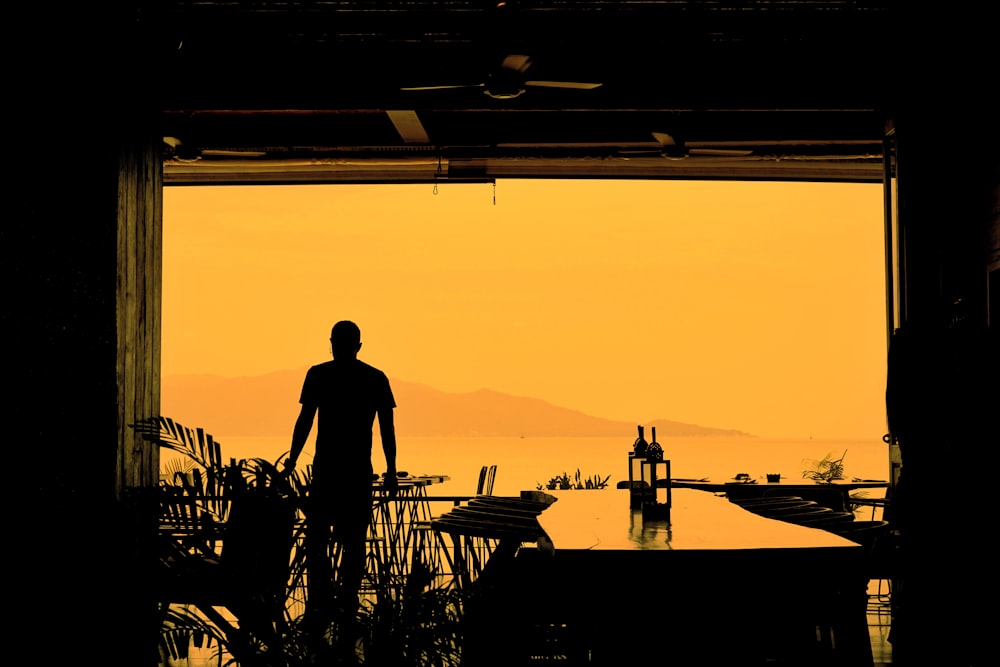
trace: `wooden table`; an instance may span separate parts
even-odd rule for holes
[[[529,659],[576,660],[605,665],[643,664],[756,665],[765,663],[871,665],[866,616],[866,582],[860,572],[861,546],[829,532],[759,517],[720,497],[687,489],[674,489],[669,519],[643,522],[641,510],[631,510],[628,489],[552,491],[557,500],[537,518],[550,544],[538,549],[523,548],[504,577],[496,576],[486,598],[493,601],[479,611],[485,621],[471,629],[467,651],[486,653],[496,635],[525,637],[524,642],[510,644],[509,660]],[[515,609],[517,616],[489,613],[494,609]]]

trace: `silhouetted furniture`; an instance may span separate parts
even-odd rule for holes
[[[446,475],[408,475],[402,472],[402,476],[397,478],[398,493],[395,499],[389,499],[384,489],[384,479],[373,480],[373,528],[369,537],[381,540],[381,545],[372,539],[368,542],[373,549],[382,549],[381,557],[385,575],[396,585],[401,583],[410,571],[415,557],[421,557],[423,546],[420,542],[419,527],[431,520],[431,507],[428,498],[428,487],[449,481],[450,477]],[[373,555],[369,562],[375,562]]]
[[[831,532],[760,517],[716,496],[682,489],[674,492],[670,521],[642,521],[641,512],[629,508],[628,490],[552,491],[557,499],[537,517],[545,536],[535,545],[522,544],[515,555],[482,579],[477,590],[477,616],[471,620],[463,653],[474,664],[526,665],[548,662],[600,665],[643,664],[713,665],[871,665],[872,659],[866,617],[865,579],[861,571],[862,547]]]
[[[819,507],[818,503],[795,496],[782,496],[784,497],[766,499],[762,498],[740,499],[730,499],[730,502],[758,514],[769,516],[776,513],[789,512],[800,510],[804,508]]]
[[[462,578],[467,576],[468,569],[466,562],[478,563],[487,561],[494,546],[494,541],[487,538],[462,541],[451,540],[451,545],[445,537],[448,533],[443,534],[433,528],[433,523],[439,518],[428,511],[426,515],[413,523],[416,547],[412,556],[423,559],[423,564],[433,577],[440,578],[450,573],[453,585],[461,585]],[[474,497],[466,496],[453,496],[440,498],[446,500],[451,500],[456,507],[475,498],[492,496],[497,470],[497,464],[481,466]],[[472,571],[478,571],[478,567],[474,567]]]
[[[492,495],[497,468],[495,464],[487,466],[483,466],[480,472],[476,495]]]
[[[263,652],[278,648],[283,625],[296,511],[294,500],[272,486],[247,485],[241,466],[228,467],[224,498],[192,495],[192,487],[161,485],[161,523],[159,533],[159,561],[155,579],[156,596],[164,612],[171,603],[191,605],[228,635],[237,631],[257,637]],[[225,508],[221,517],[208,508]],[[231,618],[219,609],[227,609]]]
[[[795,496],[822,504],[836,511],[850,510],[853,499],[850,492],[868,489],[887,489],[890,482],[879,480],[838,480],[828,483],[820,483],[808,480],[792,480],[775,483],[751,483],[731,481],[691,480],[673,480],[671,484],[673,488],[686,488],[726,494],[733,501],[745,500],[786,495]]]
[[[791,495],[815,502],[836,512],[842,512],[847,510],[847,497],[850,491],[840,487],[833,487],[829,485],[813,483],[812,485],[801,485],[792,490],[788,488],[764,488],[761,497],[766,499]]]
[[[810,514],[798,515],[794,515],[785,519],[797,524],[807,526],[828,530],[832,530],[837,527],[853,523],[855,519],[853,512],[837,512],[823,507],[823,511]]]
[[[526,491],[521,498],[486,496],[477,496],[445,513],[431,522],[434,531],[448,535],[454,547],[451,562],[457,584],[468,589],[486,570],[487,565],[495,560],[512,556],[523,542],[534,542],[543,534],[536,517],[551,503],[551,495]],[[479,546],[484,541],[492,545],[488,552],[484,553]]]
[[[889,498],[873,498],[850,496],[850,504],[859,507],[871,507],[871,514],[868,520],[887,520],[888,516],[888,509],[891,502]],[[878,514],[881,509],[881,515]]]
[[[879,607],[891,606],[893,581],[898,577],[899,542],[897,533],[890,522],[883,520],[859,520],[849,524],[826,528],[859,544],[863,547],[863,571],[868,580],[877,580],[878,584],[874,593],[869,595],[869,605]]]
[[[843,507],[841,493],[837,489],[824,490],[828,493],[817,495],[818,500],[806,499],[796,495],[774,494],[766,494],[758,498],[730,499],[730,502],[758,515],[807,526],[826,528],[851,523],[855,520],[854,512],[844,509],[838,510],[832,509],[830,505]],[[824,505],[820,501],[826,501]]]

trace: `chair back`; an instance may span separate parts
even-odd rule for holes
[[[491,496],[493,493],[493,489],[497,466],[495,465],[483,466],[481,469],[477,486],[476,495],[482,495]]]
[[[815,487],[808,487],[796,488],[795,494],[807,500],[811,500],[836,512],[843,512],[848,510],[846,503],[846,493],[843,489],[834,487],[829,485],[816,484]]]
[[[853,523],[855,518],[853,512],[837,512],[831,510],[810,514],[802,515],[795,519],[795,523],[808,526],[822,528],[832,531],[839,527]]]
[[[234,485],[230,490],[232,503],[223,538],[220,563],[225,569],[227,575],[244,582],[253,582],[260,594],[269,596],[276,604],[283,600],[284,589],[289,577],[289,565],[294,539],[294,525],[296,517],[296,506],[294,500],[283,494],[280,489],[270,486]]]
[[[771,505],[757,505],[744,508],[759,515],[771,518],[778,518],[782,519],[788,516],[794,516],[826,510],[830,511],[811,501],[803,501],[792,503],[786,503]]]

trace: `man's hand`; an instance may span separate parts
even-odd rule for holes
[[[398,494],[398,480],[395,472],[390,474],[386,474],[383,480],[383,487],[389,499],[395,499]]]

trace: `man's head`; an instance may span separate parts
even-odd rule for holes
[[[360,328],[353,322],[344,320],[336,323],[331,330],[331,344],[334,357],[351,357],[355,356],[361,347],[360,336]]]

